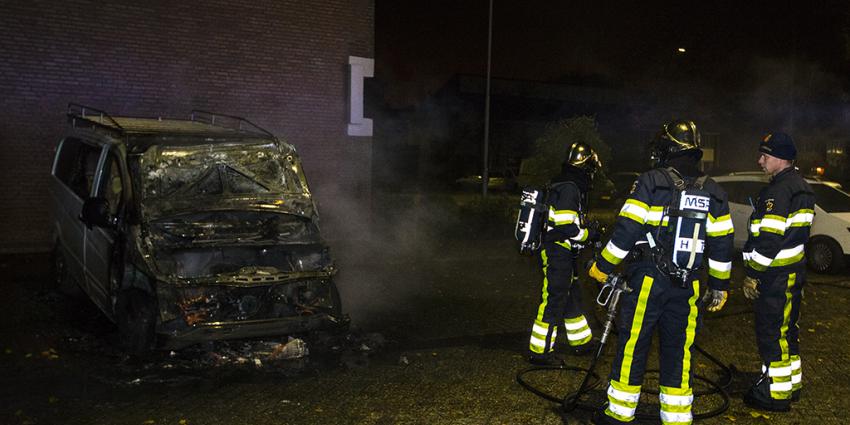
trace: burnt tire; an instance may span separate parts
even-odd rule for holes
[[[155,332],[157,313],[157,304],[154,296],[138,288],[123,289],[118,293],[114,310],[116,324],[118,328],[121,348],[126,351],[133,354],[139,354],[149,351],[155,346],[156,338]]]
[[[821,236],[810,239],[806,247],[806,252],[807,262],[810,269],[818,273],[827,273],[831,274],[840,272],[844,267],[844,254],[839,243],[828,237]]]

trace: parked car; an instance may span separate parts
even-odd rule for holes
[[[346,324],[333,278],[337,271],[319,231],[319,218],[295,147],[241,118],[196,111],[189,120],[112,117],[101,110],[70,104],[68,132],[57,146],[50,184],[55,244],[54,267],[58,281],[75,281],[118,327],[125,347],[134,352],[153,347],[158,336],[170,348],[206,340],[280,335]]]
[[[850,195],[840,189],[840,185],[830,182],[807,179],[815,194],[816,203],[815,216],[806,250],[807,263],[812,270],[823,273],[836,272],[844,268],[846,255],[850,254]],[[736,249],[742,249],[748,236],[747,230],[749,218],[753,210],[753,203],[761,188],[767,184],[769,178],[763,173],[741,172],[723,176],[713,177],[728,193],[730,204],[730,211],[735,231],[734,241]]]

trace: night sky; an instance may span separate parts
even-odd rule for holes
[[[846,30],[850,6],[840,1],[803,2],[787,0],[775,2],[654,2],[586,2],[516,1],[494,0],[492,77],[538,81],[563,81],[596,84],[639,86],[662,79],[696,82],[727,90],[748,90],[761,76],[752,69],[757,61],[770,60],[788,66],[811,66],[834,75],[842,75],[847,69]],[[377,0],[376,5],[376,43],[377,77],[393,83],[387,97],[391,103],[410,103],[437,89],[451,76],[457,73],[483,75],[486,68],[488,0],[462,1],[439,0],[423,2]],[[688,50],[683,54],[676,53],[679,46]]]

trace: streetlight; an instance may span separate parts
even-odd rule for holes
[[[487,61],[485,100],[484,135],[483,158],[482,187],[482,196],[486,199],[489,180],[488,157],[489,135],[490,94],[491,72],[491,50],[492,44],[493,0],[489,0],[488,30],[488,38]]]

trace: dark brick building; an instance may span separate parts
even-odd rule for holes
[[[358,90],[363,84],[351,78],[351,61],[374,58],[374,0],[269,1],[243,0],[192,2],[153,1],[143,2],[48,1],[0,2],[0,197],[0,252],[48,250],[50,242],[47,184],[54,148],[64,129],[66,104],[73,101],[103,109],[114,115],[186,117],[193,108],[243,116],[295,145],[303,157],[307,174],[327,224],[341,221],[350,209],[365,205],[369,198],[372,141],[371,132],[351,131],[349,124],[363,109],[351,108],[351,88]]]

